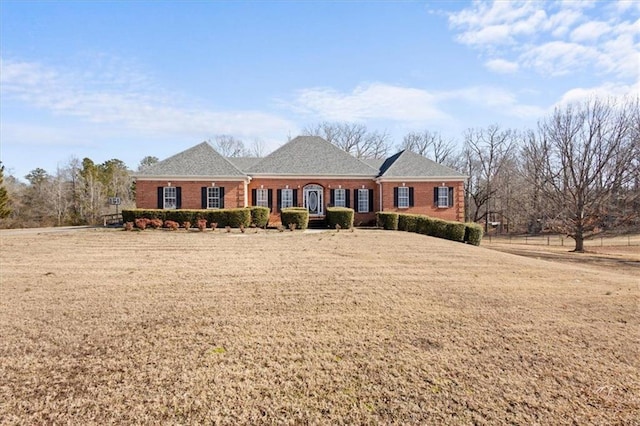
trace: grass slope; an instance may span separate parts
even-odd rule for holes
[[[95,231],[41,235],[8,235],[1,238],[0,337],[0,423],[153,423],[276,424],[294,423],[405,424],[636,424],[640,408],[638,279],[632,275],[536,260],[403,232],[359,230],[355,232],[239,234],[155,231],[138,233]]]

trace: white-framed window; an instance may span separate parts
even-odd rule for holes
[[[449,188],[447,187],[438,187],[437,206],[439,208],[445,208],[449,207]]]
[[[286,208],[293,207],[293,189],[282,189],[281,192],[281,204],[280,209]]]
[[[268,189],[257,189],[256,192],[256,206],[267,207],[269,207],[268,198]]]
[[[364,213],[369,212],[369,190],[367,189],[358,189],[358,212],[360,213]]]
[[[207,190],[207,208],[212,209],[218,209],[221,207],[220,198],[220,188],[218,187],[208,187]]]
[[[163,209],[177,209],[177,191],[176,187],[163,187]]]
[[[335,189],[334,192],[334,206],[337,207],[346,207],[346,190],[344,189]]]
[[[398,208],[407,208],[410,206],[409,187],[398,187]]]

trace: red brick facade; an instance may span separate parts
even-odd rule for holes
[[[158,187],[174,186],[181,189],[181,209],[202,209],[202,188],[213,186],[224,188],[224,208],[243,207],[253,205],[252,190],[259,189],[271,189],[273,194],[270,223],[275,224],[280,222],[280,208],[277,204],[276,192],[280,189],[296,189],[296,198],[293,202],[294,206],[303,206],[303,191],[305,186],[312,184],[322,186],[324,212],[330,204],[330,194],[332,189],[349,189],[349,206],[355,210],[355,225],[371,223],[375,220],[375,211],[392,211],[403,213],[423,214],[447,220],[464,221],[464,190],[462,181],[426,182],[377,182],[370,178],[354,179],[312,178],[280,179],[256,177],[247,184],[243,181],[160,180],[148,180],[138,179],[136,183],[136,198],[137,208],[158,209]],[[373,196],[373,212],[359,213],[355,202],[354,191],[358,189],[368,189]],[[444,185],[453,188],[453,207],[439,208],[434,201],[434,188]],[[394,188],[403,186],[411,187],[413,206],[405,208],[394,207]]]

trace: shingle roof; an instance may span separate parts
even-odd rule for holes
[[[379,177],[420,177],[424,178],[435,177],[462,178],[467,177],[454,170],[435,162],[421,155],[412,152],[408,150],[404,150],[386,159],[380,168],[380,173]]]
[[[378,174],[378,170],[374,168],[321,138],[313,136],[299,136],[289,142],[264,158],[245,171],[249,174],[300,175],[309,176],[369,176],[374,177]]]
[[[263,159],[259,157],[227,157],[225,158],[240,170],[244,172],[245,171],[254,165]]]
[[[364,162],[367,164],[377,170],[380,170],[381,167],[385,161],[385,158],[366,158],[360,160]]]
[[[136,174],[138,177],[151,176],[186,177],[193,176],[230,177],[243,177],[246,175],[234,165],[221,155],[207,142],[203,142],[195,146],[159,162]]]

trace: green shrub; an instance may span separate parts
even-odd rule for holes
[[[447,239],[447,222],[443,220],[439,219],[432,218],[431,227],[431,231],[429,235],[439,238]]]
[[[354,219],[354,210],[350,208],[342,207],[328,207],[327,209],[326,220],[329,228],[336,228],[336,225],[339,225],[341,229],[349,229],[353,227]]]
[[[416,232],[417,221],[418,215],[410,214],[399,214],[398,221],[398,230],[401,230],[409,232]]]
[[[399,214],[394,212],[376,212],[376,218],[377,226],[386,230],[398,230]]]
[[[233,228],[237,228],[246,227],[250,226],[251,222],[251,212],[249,208],[235,208],[231,209],[224,209],[226,212],[226,219],[227,221],[225,226],[229,226]]]
[[[425,235],[432,235],[433,229],[433,219],[419,214],[416,218],[415,232]]]
[[[281,210],[281,222],[284,227],[289,228],[291,224],[295,224],[295,227],[302,230],[307,229],[309,220],[309,214],[308,209],[300,207],[292,207],[290,208],[286,208]]]
[[[479,246],[481,242],[483,235],[483,230],[482,226],[476,223],[471,222],[463,224],[465,225],[464,242],[474,245]]]
[[[447,239],[454,241],[463,242],[464,240],[466,230],[466,226],[464,223],[456,222],[448,222],[446,225],[446,229]]]
[[[251,220],[251,224],[253,224],[259,228],[264,228],[268,225],[270,212],[270,208],[258,206],[250,207]]]

